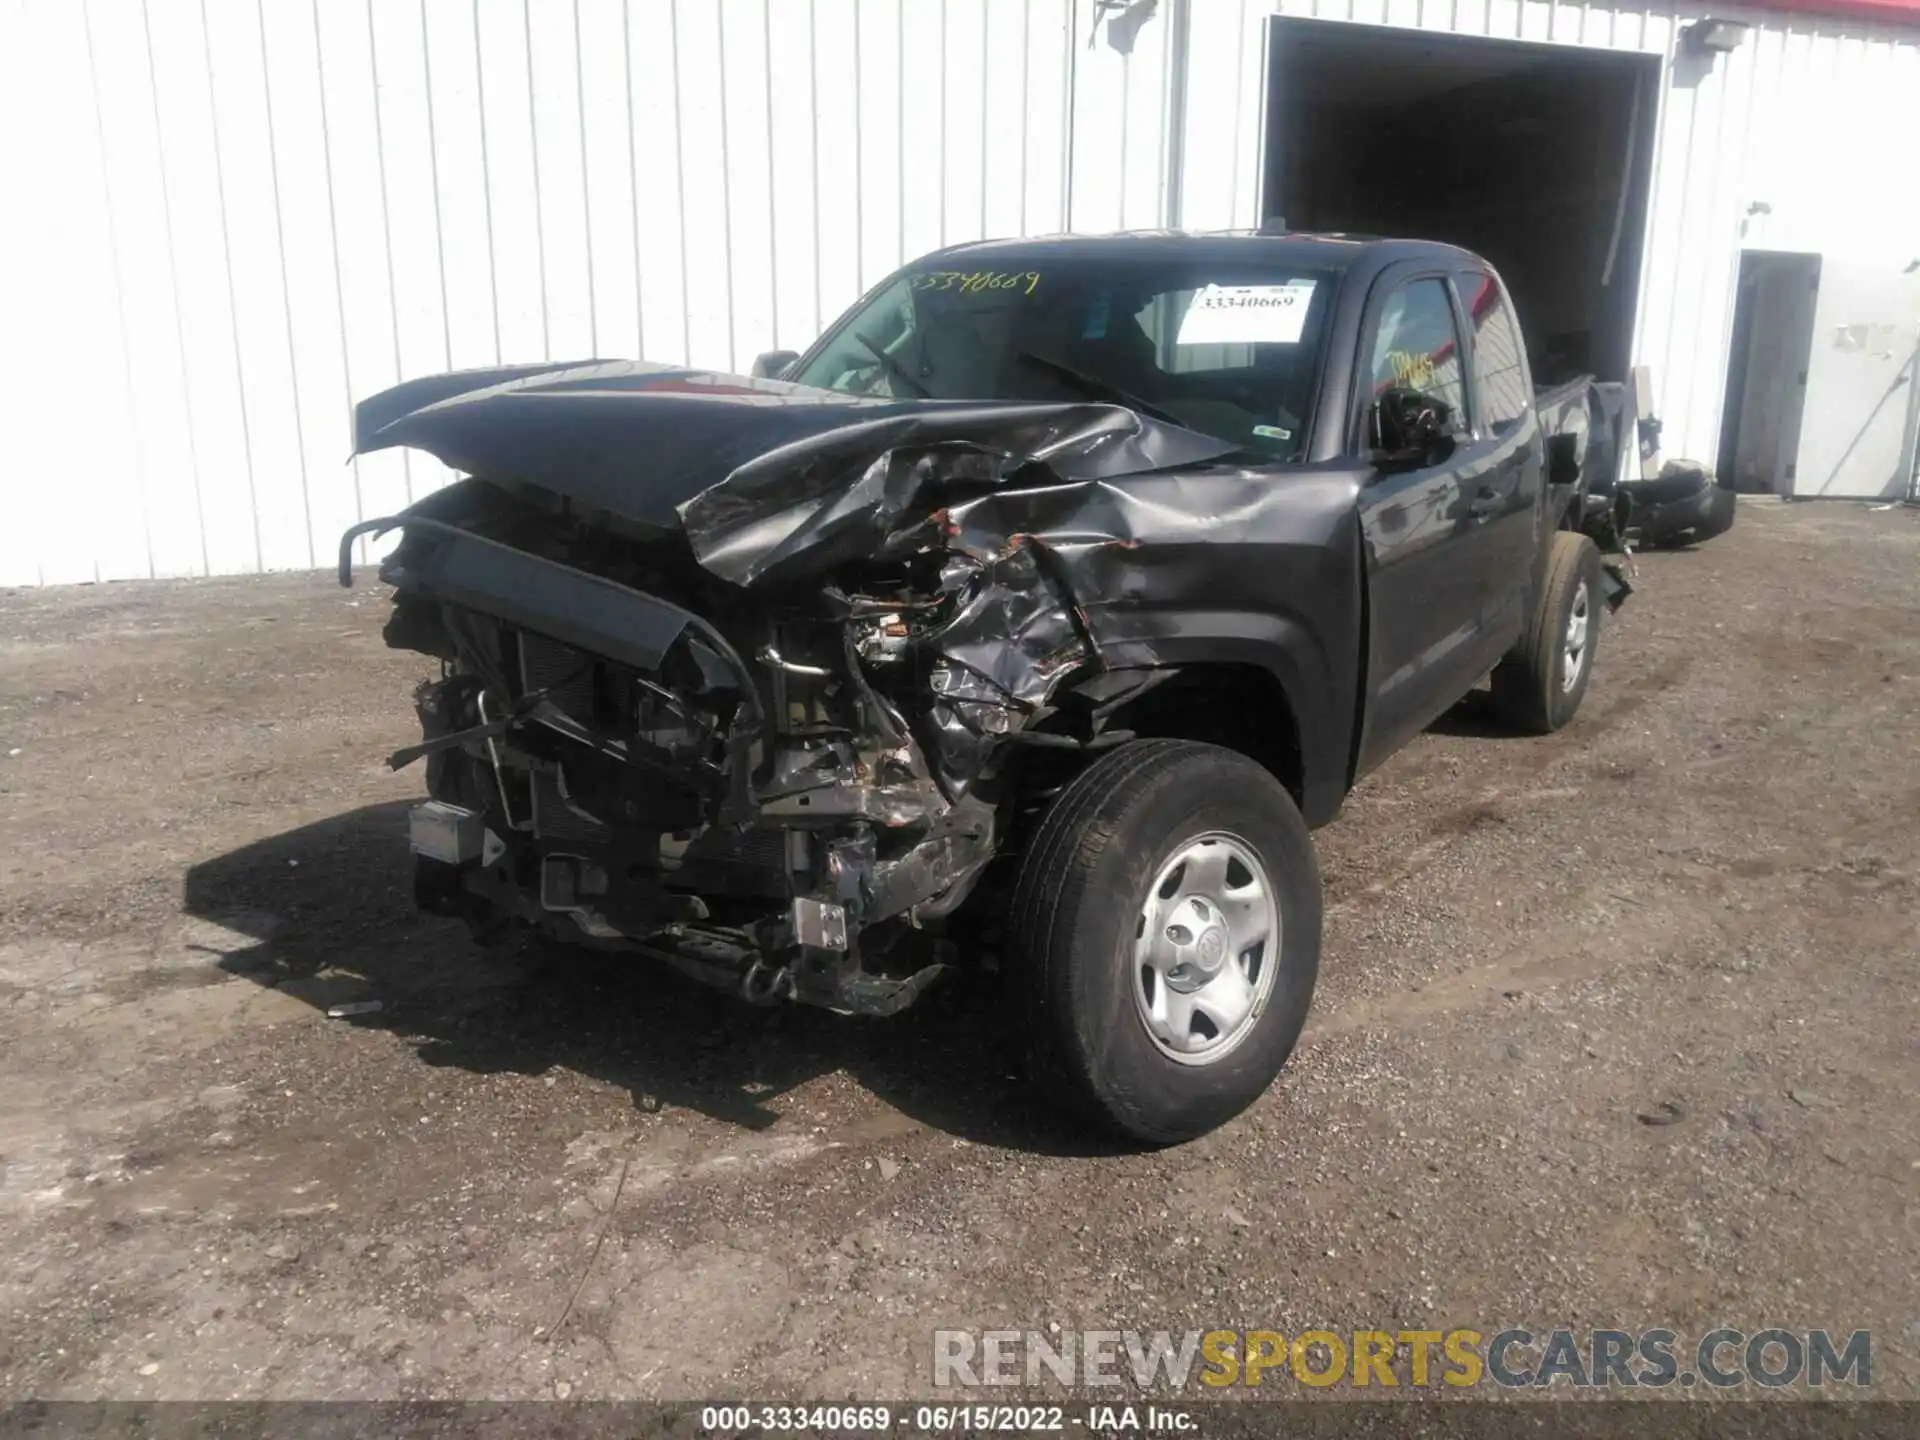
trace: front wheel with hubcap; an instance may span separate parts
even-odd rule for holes
[[[1037,831],[1020,874],[1012,918],[1020,955],[1009,973],[1024,1009],[1034,1074],[1068,1106],[1133,1139],[1162,1145],[1205,1133],[1241,1111],[1264,1091],[1289,1056],[1304,1023],[1317,971],[1321,929],[1320,881],[1312,841],[1289,793],[1266,769],[1234,751],[1184,740],[1148,740],[1122,746],[1093,763],[1058,797]]]

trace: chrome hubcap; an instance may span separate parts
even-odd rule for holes
[[[1564,690],[1571,691],[1578,683],[1587,654],[1591,622],[1589,586],[1583,580],[1576,590],[1570,609],[1565,638],[1562,684]]]
[[[1223,832],[1209,832],[1184,843],[1162,866],[1147,889],[1138,917],[1133,959],[1133,989],[1138,1013],[1154,1046],[1179,1063],[1202,1066],[1223,1058],[1245,1038],[1268,1004],[1277,968],[1280,922],[1272,884],[1256,852],[1245,841]]]

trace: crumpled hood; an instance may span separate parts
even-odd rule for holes
[[[404,383],[361,402],[355,416],[355,454],[404,445],[426,450],[451,467],[480,477],[529,483],[642,526],[683,527],[697,559],[711,572],[741,585],[797,569],[812,570],[869,549],[912,512],[997,485],[1013,472],[1040,465],[1058,482],[1090,481],[1197,463],[1233,452],[1227,442],[1107,404],[921,400],[853,396],[780,381],[626,361],[590,361],[457,372]]]

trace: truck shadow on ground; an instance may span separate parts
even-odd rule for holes
[[[1020,1077],[1020,1049],[993,984],[977,977],[949,977],[902,1015],[879,1020],[850,1018],[799,1006],[754,1007],[643,957],[529,942],[485,950],[455,921],[421,915],[413,908],[405,802],[366,807],[259,841],[190,868],[183,883],[186,912],[254,940],[251,944],[210,954],[210,964],[326,1010],[331,1005],[378,1000],[379,1011],[328,1022],[386,1028],[410,1040],[423,1063],[481,1073],[541,1074],[559,1067],[626,1089],[642,1109],[682,1107],[749,1130],[779,1126],[786,1093],[823,1074],[840,1071],[913,1121],[976,1142],[1053,1155],[1112,1153],[1120,1148],[1080,1132],[1035,1101]]]
[[[1526,733],[1501,719],[1495,707],[1490,687],[1483,686],[1468,693],[1426,727],[1426,732],[1431,734],[1474,739],[1503,739],[1526,738]]]

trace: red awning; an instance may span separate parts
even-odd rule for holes
[[[1747,4],[1763,10],[1818,15],[1848,16],[1854,18],[1882,18],[1891,22],[1920,25],[1920,0],[1746,0]]]

